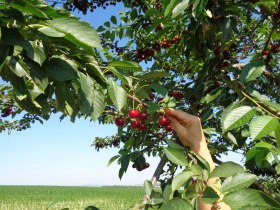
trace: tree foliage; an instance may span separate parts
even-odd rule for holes
[[[117,160],[120,165],[119,178],[123,176],[130,164],[140,171],[148,167],[144,156],[155,156],[168,157],[169,163],[160,177],[161,192],[154,189],[154,183],[145,182],[146,201],[137,207],[168,209],[193,209],[199,192],[203,191],[203,200],[216,206],[220,200],[220,192],[225,195],[222,200],[234,209],[275,209],[280,207],[279,203],[264,193],[253,188],[267,192],[263,186],[269,187],[273,192],[269,194],[278,201],[280,166],[279,162],[280,144],[280,97],[279,45],[280,5],[278,0],[253,0],[247,1],[225,0],[190,0],[122,1],[127,10],[120,12],[119,17],[112,16],[109,20],[95,30],[87,23],[79,20],[64,9],[56,9],[41,0],[14,0],[6,1],[0,0],[1,41],[0,76],[5,83],[0,86],[2,115],[0,121],[0,131],[30,127],[30,123],[49,119],[51,113],[62,112],[61,119],[69,115],[74,123],[76,117],[87,117],[105,124],[113,123],[118,116],[125,120],[116,122],[120,125],[116,136],[102,138],[97,138],[93,145],[98,149],[114,146],[119,148],[119,154],[113,157],[109,163]],[[158,125],[164,107],[175,107],[200,117],[213,158],[220,165],[211,174],[207,162],[179,145],[176,135],[167,128]],[[110,5],[107,1],[70,0],[62,2],[67,10],[81,10],[84,14]],[[244,154],[246,169],[233,163],[224,163],[218,158],[230,151]],[[134,109],[147,114],[138,124],[127,116],[130,109]],[[206,185],[208,177],[219,177],[220,181],[214,189]],[[17,117],[21,113],[26,113],[21,120],[10,121],[8,116]],[[179,167],[184,170],[175,176]],[[112,0],[111,5],[118,3]]]

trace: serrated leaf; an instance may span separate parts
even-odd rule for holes
[[[243,84],[244,83],[255,80],[256,79],[260,76],[265,69],[265,65],[263,61],[253,61],[251,62],[242,68],[244,69],[241,70],[240,80]]]
[[[232,176],[236,174],[241,173],[245,171],[243,167],[240,165],[236,163],[232,162],[225,162],[215,168],[214,169],[211,173],[210,176],[210,178],[216,177],[220,177],[224,178]]]
[[[168,147],[166,148],[164,148],[165,155],[167,156],[168,160],[169,160],[174,163],[181,166],[187,166],[188,164],[188,162],[185,154],[184,151],[180,150],[181,149],[176,149]]]
[[[179,14],[183,13],[186,8],[188,8],[190,1],[191,0],[183,0],[183,1],[176,5],[174,9],[172,11],[173,15],[172,13],[172,19],[176,18]]]
[[[184,150],[185,148],[182,146],[169,139],[166,140],[166,141],[169,147],[176,149]]]
[[[39,31],[47,36],[52,37],[64,37],[65,35],[65,34],[58,31],[53,28],[48,26],[45,26],[38,29],[38,31]]]
[[[110,165],[116,160],[120,157],[120,155],[116,155],[112,157],[108,162],[107,167]]]
[[[42,11],[27,1],[23,0],[14,0],[11,5],[12,8],[16,9],[21,12],[22,12],[39,17],[46,18],[48,18],[46,14]]]
[[[186,184],[192,177],[193,175],[194,177],[194,173],[190,171],[182,171],[182,172],[178,174],[173,178],[171,186],[172,192],[176,191],[177,190],[182,186]]]
[[[224,196],[223,201],[228,205],[234,210],[236,209],[240,209],[241,207],[248,206],[252,209],[256,209],[251,207],[261,207],[272,208],[270,207],[279,208],[280,204],[276,201],[267,195],[259,191],[250,189],[243,189],[241,190],[229,193]]]
[[[161,210],[193,210],[193,207],[192,206],[187,200],[178,198],[175,198],[170,200],[159,209]]]
[[[168,91],[167,88],[162,85],[157,84],[153,83],[149,85],[151,86],[150,87],[155,90],[155,91],[163,96],[165,96],[166,95]]]
[[[127,97],[127,93],[123,88],[118,85],[117,85],[115,81],[111,80],[110,82],[109,80],[108,92],[111,99],[114,104],[117,108],[119,110],[120,110],[126,105]]]
[[[150,101],[146,103],[148,104],[147,105],[148,109],[147,109],[149,114],[153,114],[159,110],[160,108],[158,104]]]
[[[234,191],[240,190],[249,186],[253,183],[254,183],[256,179],[256,175],[248,173],[239,173],[225,179],[221,186],[220,191],[223,193],[228,193]]]
[[[116,76],[124,83],[130,87],[132,87],[132,79],[126,76],[125,76],[114,68],[115,67],[110,67],[109,65],[108,69]]]
[[[202,201],[205,203],[211,204],[214,203],[219,200],[220,197],[219,196],[215,190],[211,187],[207,186],[204,191],[202,197]]]
[[[240,127],[245,124],[254,116],[256,111],[255,108],[253,108],[249,106],[241,106],[243,107],[239,107],[232,110],[227,114],[221,123],[222,124],[222,128],[224,131],[224,132]]]
[[[111,16],[111,18],[110,19],[113,24],[117,24],[117,20],[115,16]]]
[[[164,15],[165,17],[169,15],[170,14],[172,10],[178,2],[178,0],[170,0],[168,5],[165,10]]]
[[[264,115],[263,116],[259,116],[253,119],[250,124],[249,127],[252,140],[258,139],[270,134],[272,132],[278,128],[279,124],[279,123],[278,119],[275,118],[270,116]]]
[[[171,185],[167,184],[169,185],[166,185],[162,194],[164,199],[167,201],[171,199],[172,199],[173,195],[173,194],[172,190]]]
[[[139,77],[138,75],[139,79],[143,80],[150,79],[165,77],[167,77],[171,76],[168,72],[164,71],[156,71],[154,72],[150,72],[140,76]]]
[[[154,187],[151,182],[152,181],[146,180],[145,179],[144,185],[145,195],[146,195],[150,196],[152,191]]]
[[[46,70],[48,75],[54,79],[58,81],[61,81],[74,80],[78,78],[77,74],[78,68],[78,64],[74,61],[67,58],[63,56],[59,57],[56,57],[52,58],[48,61],[44,63],[44,67]]]
[[[142,70],[141,66],[137,63],[128,61],[113,61],[115,62],[111,62],[109,65],[109,66],[117,68],[124,70],[133,71],[142,71]]]
[[[221,116],[221,122],[224,121],[226,116],[234,109],[240,107],[241,103],[238,101],[236,101],[232,103],[226,108],[225,109],[222,113]]]
[[[82,73],[79,73],[79,79],[81,90],[81,112],[91,117],[93,121],[97,120],[97,119],[103,112],[105,108],[105,97],[103,91],[103,90],[100,85],[96,83],[93,79],[86,75]]]
[[[57,18],[59,19],[48,20],[47,22],[50,26],[63,33],[66,34],[65,38],[76,45],[80,47],[89,48],[91,47],[96,48],[101,48],[101,42],[99,37],[96,31],[87,23],[74,18]]]

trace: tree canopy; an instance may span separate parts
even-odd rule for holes
[[[69,115],[74,123],[76,118],[89,118],[104,124],[115,123],[118,127],[118,134],[104,138],[97,138],[93,145],[97,150],[113,146],[119,148],[119,154],[113,157],[108,164],[117,160],[120,165],[119,178],[123,176],[130,164],[139,171],[149,167],[144,156],[163,156],[156,179],[161,182],[161,192],[154,190],[154,182],[145,181],[145,193],[149,198],[137,207],[168,209],[194,209],[196,198],[202,189],[204,202],[216,205],[220,198],[216,191],[204,183],[211,177],[220,177],[221,185],[218,190],[224,194],[223,201],[233,209],[280,209],[279,186],[280,165],[279,161],[280,147],[280,74],[279,67],[280,37],[280,4],[278,0],[252,0],[248,1],[236,0],[160,0],[122,1],[125,10],[113,17],[95,30],[88,24],[71,15],[70,11],[79,10],[85,15],[96,10],[120,4],[120,1],[99,1],[83,0],[49,1],[52,5],[40,0],[0,0],[0,60],[1,92],[0,105],[2,112],[0,120],[0,132],[26,129],[32,123],[49,119],[51,113],[61,112],[61,119]],[[169,125],[158,121],[163,115],[163,107],[174,107],[200,117],[213,159],[219,165],[212,173],[205,161],[180,145],[177,137]],[[230,151],[240,153],[244,156],[245,166],[220,160],[221,154],[226,154]],[[164,162],[166,156],[168,161],[167,167],[162,170]],[[136,110],[142,115],[131,113]],[[177,174],[179,167],[184,170]],[[58,5],[64,8],[53,8]]]

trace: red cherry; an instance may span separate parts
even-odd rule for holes
[[[167,43],[166,46],[168,49],[171,45],[171,43]]]
[[[182,38],[178,35],[177,35],[174,37],[176,41],[178,41]]]
[[[262,50],[262,55],[269,55],[269,51],[267,50]]]
[[[177,43],[175,42],[178,41],[174,38],[171,39],[171,44]]]
[[[162,42],[167,42],[167,40],[168,39],[164,38],[163,37]]]
[[[168,132],[172,132],[173,130],[172,126],[170,125],[166,126],[165,125],[165,130]]]
[[[135,120],[131,122],[131,127],[135,129],[137,129],[140,123],[138,120]]]
[[[140,115],[139,114],[138,110],[134,109],[130,109],[132,110],[129,110],[128,114],[130,118],[136,118]]]
[[[155,97],[155,94],[151,94],[153,93],[149,94],[149,97],[152,101]]]
[[[141,131],[142,131],[146,130],[147,126],[145,123],[141,122],[140,122],[138,126],[138,130]]]
[[[115,124],[120,127],[125,125],[125,119],[122,117],[117,117],[115,120]]]
[[[140,121],[144,121],[147,120],[148,116],[147,112],[140,112],[138,118]]]
[[[159,120],[159,124],[162,126],[167,126],[171,124],[169,123],[171,123],[169,119],[165,117],[160,117]]]

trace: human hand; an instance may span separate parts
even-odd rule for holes
[[[172,108],[166,108],[165,111],[166,116],[170,119],[171,123],[171,125],[176,132],[181,141],[183,145],[188,146],[190,146],[193,151],[196,152],[200,149],[201,145],[206,145],[205,137],[204,136],[201,125],[200,119],[197,117],[189,114],[180,110],[170,109]]]

